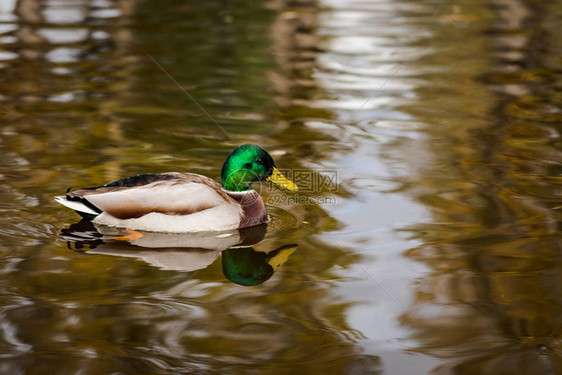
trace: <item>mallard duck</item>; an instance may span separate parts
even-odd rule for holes
[[[261,180],[268,180],[288,190],[294,191],[298,190],[297,186],[280,173],[269,153],[259,146],[251,144],[245,144],[235,149],[227,158],[223,165],[221,173],[221,184],[210,178],[198,174],[171,172],[159,174],[140,174],[97,187],[74,190],[69,189],[65,196],[55,196],[57,202],[76,211],[79,215],[97,224],[134,230],[158,232],[184,232],[225,231],[261,225],[267,221],[267,210],[261,197],[252,187],[252,183]]]

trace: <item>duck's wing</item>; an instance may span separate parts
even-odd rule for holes
[[[98,213],[106,213],[118,219],[122,220],[138,218],[150,213],[155,212],[170,215],[188,215],[224,204],[236,204],[222,190],[220,184],[210,178],[196,174],[184,173],[167,173],[163,174],[137,175],[102,186],[94,188],[87,188],[68,192],[66,196],[67,201],[84,204],[88,209]]]

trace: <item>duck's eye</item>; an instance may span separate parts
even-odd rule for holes
[[[263,164],[263,159],[262,158],[258,158],[256,161],[256,163],[261,164]]]

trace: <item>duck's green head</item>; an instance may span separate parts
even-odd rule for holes
[[[272,158],[269,153],[259,146],[251,144],[245,144],[234,150],[228,157],[223,165],[221,173],[222,187],[227,190],[232,191],[246,191],[252,189],[252,183],[262,180],[269,180],[286,189],[294,191],[298,190],[297,186],[281,174],[277,169]]]

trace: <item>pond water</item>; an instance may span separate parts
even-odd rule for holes
[[[562,3],[554,1],[494,0],[374,0],[170,1],[125,0],[1,0],[0,5],[0,287],[0,373],[5,374],[480,374],[553,374],[562,372],[561,120],[562,96]],[[302,189],[290,194],[267,184],[256,184],[269,208],[268,227],[219,239],[155,234],[131,242],[114,240],[122,231],[93,227],[53,200],[69,187],[96,186],[137,173],[194,172],[218,179],[226,154],[242,143],[257,143],[270,151],[277,163]],[[244,237],[252,247],[235,248]],[[242,268],[252,276],[236,274]]]

